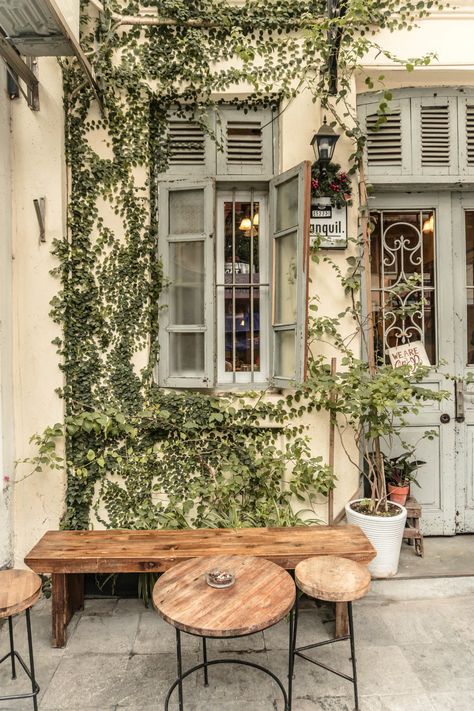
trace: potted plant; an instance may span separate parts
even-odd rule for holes
[[[414,371],[406,366],[395,368],[385,364],[379,364],[376,370],[372,370],[369,364],[351,359],[350,375],[341,395],[346,399],[345,408],[351,411],[350,425],[356,434],[356,439],[363,454],[364,466],[360,468],[368,482],[370,497],[350,501],[345,507],[347,523],[358,525],[365,533],[376,549],[377,555],[368,567],[372,576],[378,578],[392,577],[397,573],[401,546],[407,515],[404,505],[388,498],[386,464],[389,458],[382,453],[381,444],[388,449],[400,437],[401,431],[408,415],[417,413],[423,404],[433,393],[421,387],[421,382],[426,375],[428,369],[422,366]],[[433,436],[430,431],[425,436]],[[390,461],[388,467],[391,472]]]
[[[383,454],[385,476],[387,484],[388,496],[391,501],[404,505],[410,493],[410,485],[413,483],[420,487],[415,474],[419,467],[426,463],[425,461],[413,459],[413,451],[409,451],[395,457],[390,458]]]
[[[392,367],[380,357],[376,362],[357,358],[340,335],[335,320],[317,315],[311,319],[307,379],[303,386],[303,396],[314,404],[315,409],[328,411],[349,459],[367,480],[368,495],[348,502],[345,507],[347,522],[361,527],[378,553],[368,567],[373,577],[382,578],[394,576],[397,571],[407,512],[402,504],[388,499],[387,476],[395,480],[414,479],[415,470],[423,463],[413,457],[413,450],[399,457],[384,456],[383,450],[390,451],[398,441],[406,449],[402,436],[407,421],[418,414],[426,401],[439,401],[449,396],[448,391],[432,391],[424,382],[431,368],[425,365]],[[340,353],[338,369],[331,368],[325,356],[311,354],[312,344],[329,337]],[[350,437],[354,437],[357,451],[361,453],[361,462],[348,445]],[[428,429],[421,437],[431,439],[437,434]],[[317,313],[317,306],[311,310]]]
[[[388,498],[385,464],[389,458],[383,455],[382,449],[389,451],[401,437],[402,430],[408,418],[418,413],[425,402],[433,399],[441,400],[449,394],[443,391],[433,392],[422,383],[430,369],[426,366],[419,366],[412,370],[409,366],[394,367],[380,362],[375,370],[367,362],[346,351],[340,361],[340,369],[333,373],[323,355],[310,358],[308,364],[308,376],[304,386],[304,396],[311,400],[317,410],[327,410],[339,434],[339,440],[345,448],[348,458],[367,480],[369,491],[367,496],[349,501],[345,506],[347,523],[358,525],[365,533],[376,549],[377,555],[368,567],[373,577],[384,578],[396,575],[407,514],[404,506]],[[400,468],[414,479],[414,473],[422,461],[414,459],[411,453],[401,460]],[[316,341],[320,338],[324,317],[320,317],[312,328]],[[354,437],[357,450],[361,451],[363,464],[352,453],[349,443],[349,437]],[[433,431],[426,431],[424,438],[434,438]],[[394,468],[393,464],[389,459],[388,469]]]

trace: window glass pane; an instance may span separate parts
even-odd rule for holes
[[[259,213],[260,207],[259,202],[224,202],[225,248],[225,270],[226,274],[232,273],[234,265],[234,273],[242,274],[259,273]]]
[[[277,192],[276,199],[276,231],[284,230],[298,225],[298,176],[294,176],[293,178],[284,183],[276,187]]]
[[[185,234],[198,234],[204,232],[204,189],[193,189],[180,191],[172,190],[169,194],[169,233],[174,235]]]
[[[260,202],[250,201],[224,201],[224,281],[225,285],[224,300],[225,324],[225,372],[260,372],[260,272],[259,241]]]
[[[275,282],[274,286],[275,294],[275,313],[274,318],[276,324],[290,324],[296,322],[297,306],[297,233],[293,232],[274,240],[275,260]]]
[[[170,353],[169,372],[171,376],[199,376],[204,374],[204,333],[170,333]]]
[[[169,310],[170,314],[169,321],[171,325],[204,325],[204,241],[195,241],[193,242],[180,242],[170,243],[170,293]]]
[[[435,212],[431,210],[394,211],[374,212],[371,216],[373,230],[371,234],[371,282],[376,331],[376,351],[380,359],[389,360],[385,355],[386,349],[421,340],[424,344],[431,363],[436,364],[436,295],[435,262]]]
[[[295,378],[295,329],[285,331],[275,331],[275,359],[274,372],[275,376],[292,379]]]
[[[226,287],[225,292],[225,368],[226,372],[256,372],[260,370],[260,311],[259,302],[260,290],[256,288],[244,288],[236,287],[235,292],[235,300],[233,300],[232,289]],[[237,280],[242,275],[236,275]]]

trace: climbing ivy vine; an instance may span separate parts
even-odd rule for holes
[[[394,31],[409,27],[440,3],[391,0],[346,0],[329,18],[322,0],[248,0],[242,4],[220,0],[97,0],[82,3],[82,44],[97,76],[103,112],[75,60],[63,61],[66,154],[69,173],[69,206],[68,235],[54,244],[60,288],[52,303],[51,317],[62,326],[62,335],[56,342],[64,377],[65,422],[34,438],[40,451],[34,465],[63,468],[63,459],[56,454],[56,441],[65,434],[67,478],[65,528],[90,527],[92,511],[105,526],[135,528],[292,524],[303,514],[314,519],[313,503],[334,486],[334,475],[320,458],[312,456],[302,419],[316,406],[297,392],[280,400],[253,393],[223,396],[165,391],[155,385],[154,374],[159,355],[158,300],[164,279],[157,256],[156,176],[167,167],[170,148],[167,133],[169,112],[179,107],[192,111],[206,131],[208,110],[219,110],[218,97],[243,87],[246,98],[238,102],[242,112],[269,103],[281,112],[304,87],[331,112],[354,142],[352,175],[360,162],[365,140],[348,99],[355,71],[360,71],[364,54],[376,45],[376,33],[382,28]],[[368,88],[382,88],[380,124],[390,99],[379,76],[377,87],[369,77]],[[338,66],[339,90],[335,96],[328,76]],[[408,69],[430,60],[425,57],[403,61]]]

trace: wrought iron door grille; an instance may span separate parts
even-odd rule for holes
[[[375,346],[380,362],[387,361],[386,349],[421,340],[424,344],[432,365],[437,362],[436,335],[436,323],[437,319],[436,296],[435,239],[435,210],[388,210],[372,212],[371,216],[373,227],[371,235],[371,281],[372,303],[375,319]]]

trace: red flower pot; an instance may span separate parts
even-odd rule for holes
[[[410,486],[408,485],[401,487],[395,486],[391,484],[388,484],[389,499],[395,503],[397,503],[403,506],[406,502],[407,497],[409,496],[410,490]]]

